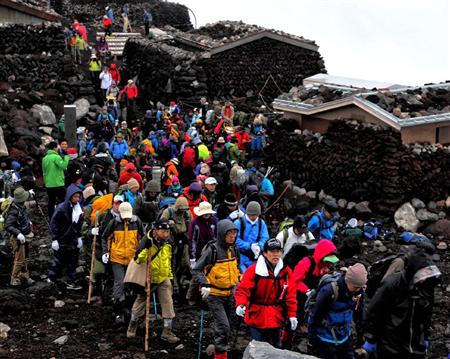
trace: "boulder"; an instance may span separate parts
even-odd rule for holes
[[[411,201],[411,203],[415,209],[421,209],[426,208],[426,206],[424,202],[419,199],[415,198],[414,197]]]
[[[53,343],[60,345],[65,345],[63,344],[67,343],[68,339],[69,339],[68,335],[64,335],[60,337],[53,341]]]
[[[367,201],[362,201],[364,202],[360,202],[355,205],[355,209],[356,213],[361,214],[368,214],[372,213],[372,212],[369,207],[369,202]]]
[[[39,120],[40,124],[44,126],[57,124],[56,123],[56,119],[55,115],[50,107],[46,105],[40,105],[34,104],[36,105],[33,105],[30,111],[31,111],[33,118],[35,118]]]
[[[7,156],[9,155],[8,149],[5,142],[4,137],[3,130],[0,126],[0,157]]]
[[[243,355],[242,359],[270,359],[274,358],[293,359],[314,359],[318,357],[303,354],[286,350],[277,349],[265,342],[261,342],[252,340],[248,345]]]
[[[446,207],[449,208],[450,208],[450,196],[448,197],[447,198],[445,202]]]
[[[430,234],[434,236],[435,237],[442,237],[443,239],[450,240],[450,220],[446,219],[441,219],[431,224],[425,228],[424,233],[425,234]]]
[[[11,328],[6,324],[2,323],[0,323],[0,340],[7,339],[8,335],[8,331],[9,332]]]
[[[337,202],[337,203],[339,207],[339,208],[344,209],[346,208],[347,204],[348,203],[346,199],[339,199]]]
[[[395,222],[398,227],[403,227],[407,231],[416,232],[418,228],[420,223],[416,216],[415,209],[410,202],[405,203],[395,212],[394,217]]]
[[[76,120],[78,120],[87,115],[90,109],[90,104],[88,100],[84,98],[77,99],[74,103],[76,107]]]
[[[347,210],[351,210],[355,208],[356,204],[355,202],[348,202],[347,206]]]
[[[317,194],[317,192],[315,191],[308,191],[306,194],[307,197],[313,199],[315,199]]]
[[[421,221],[434,222],[438,220],[439,218],[438,214],[432,213],[425,209],[419,209],[416,213],[416,217]]]

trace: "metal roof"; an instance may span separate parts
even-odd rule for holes
[[[333,75],[321,73],[318,73],[303,80],[303,85],[312,84],[319,84],[334,85],[340,87],[349,88],[366,89],[370,90],[374,88],[383,89],[389,89],[394,88],[405,87],[404,85],[400,85],[391,83],[382,82],[365,80]]]

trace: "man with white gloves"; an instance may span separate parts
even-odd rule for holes
[[[271,239],[265,242],[262,255],[258,258],[257,262],[248,268],[236,290],[235,294],[236,306],[236,314],[244,318],[244,322],[250,327],[251,336],[254,340],[267,342],[277,348],[281,348],[281,330],[286,319],[289,319],[292,331],[297,328],[298,322],[296,315],[297,306],[296,293],[296,289],[292,279],[292,273],[289,267],[283,263],[281,242],[277,239]]]
[[[214,331],[215,349],[215,359],[227,359],[228,343],[230,332],[230,326],[229,317],[232,304],[232,297],[233,289],[238,282],[239,278],[239,252],[235,244],[237,236],[237,228],[230,220],[225,219],[218,222],[217,240],[209,242],[204,249],[200,258],[198,259],[193,268],[193,276],[200,285],[200,290],[203,300],[207,301],[209,307],[214,318],[215,327]]]
[[[53,260],[49,271],[48,276],[51,281],[56,281],[62,274],[66,267],[68,279],[66,283],[67,289],[74,290],[78,290],[82,288],[75,283],[76,275],[76,269],[78,262],[79,250],[83,247],[82,234],[83,212],[80,203],[82,192],[80,188],[72,183],[67,189],[65,201],[57,206],[50,222],[50,227],[52,239],[52,248],[54,252]]]

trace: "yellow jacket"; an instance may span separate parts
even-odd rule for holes
[[[172,266],[172,247],[169,243],[164,243],[159,246],[153,244],[150,251],[152,260],[151,265],[151,278],[153,283],[158,285],[167,279],[173,279]],[[148,258],[148,249],[144,247],[138,254],[136,261],[136,263],[140,265],[147,262]],[[146,245],[145,243],[141,243],[141,247]]]
[[[96,61],[92,60],[89,63],[89,71],[94,72],[100,72],[102,67],[101,61],[99,60]]]

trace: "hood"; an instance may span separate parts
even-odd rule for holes
[[[116,69],[116,64],[114,63],[113,62],[110,66],[110,70],[112,70]]]
[[[77,186],[75,184],[71,184],[67,189],[66,194],[66,198],[65,196],[66,201],[70,201],[70,199],[74,194],[78,193],[82,194],[82,190]]]
[[[175,203],[174,207],[174,211],[177,212],[180,210],[189,210],[189,205],[188,200],[184,197],[178,197]]]
[[[237,230],[237,227],[231,220],[225,219],[218,222],[217,241],[221,246],[226,246],[225,241],[225,236],[227,232],[234,229]]]
[[[419,272],[423,268],[435,265],[428,254],[419,249],[415,249],[409,254],[405,270],[405,277],[408,283],[411,281],[418,271]]]
[[[323,258],[336,251],[336,247],[332,241],[324,239],[319,241],[315,249],[313,256],[314,259],[316,264],[320,263],[320,262]]]

